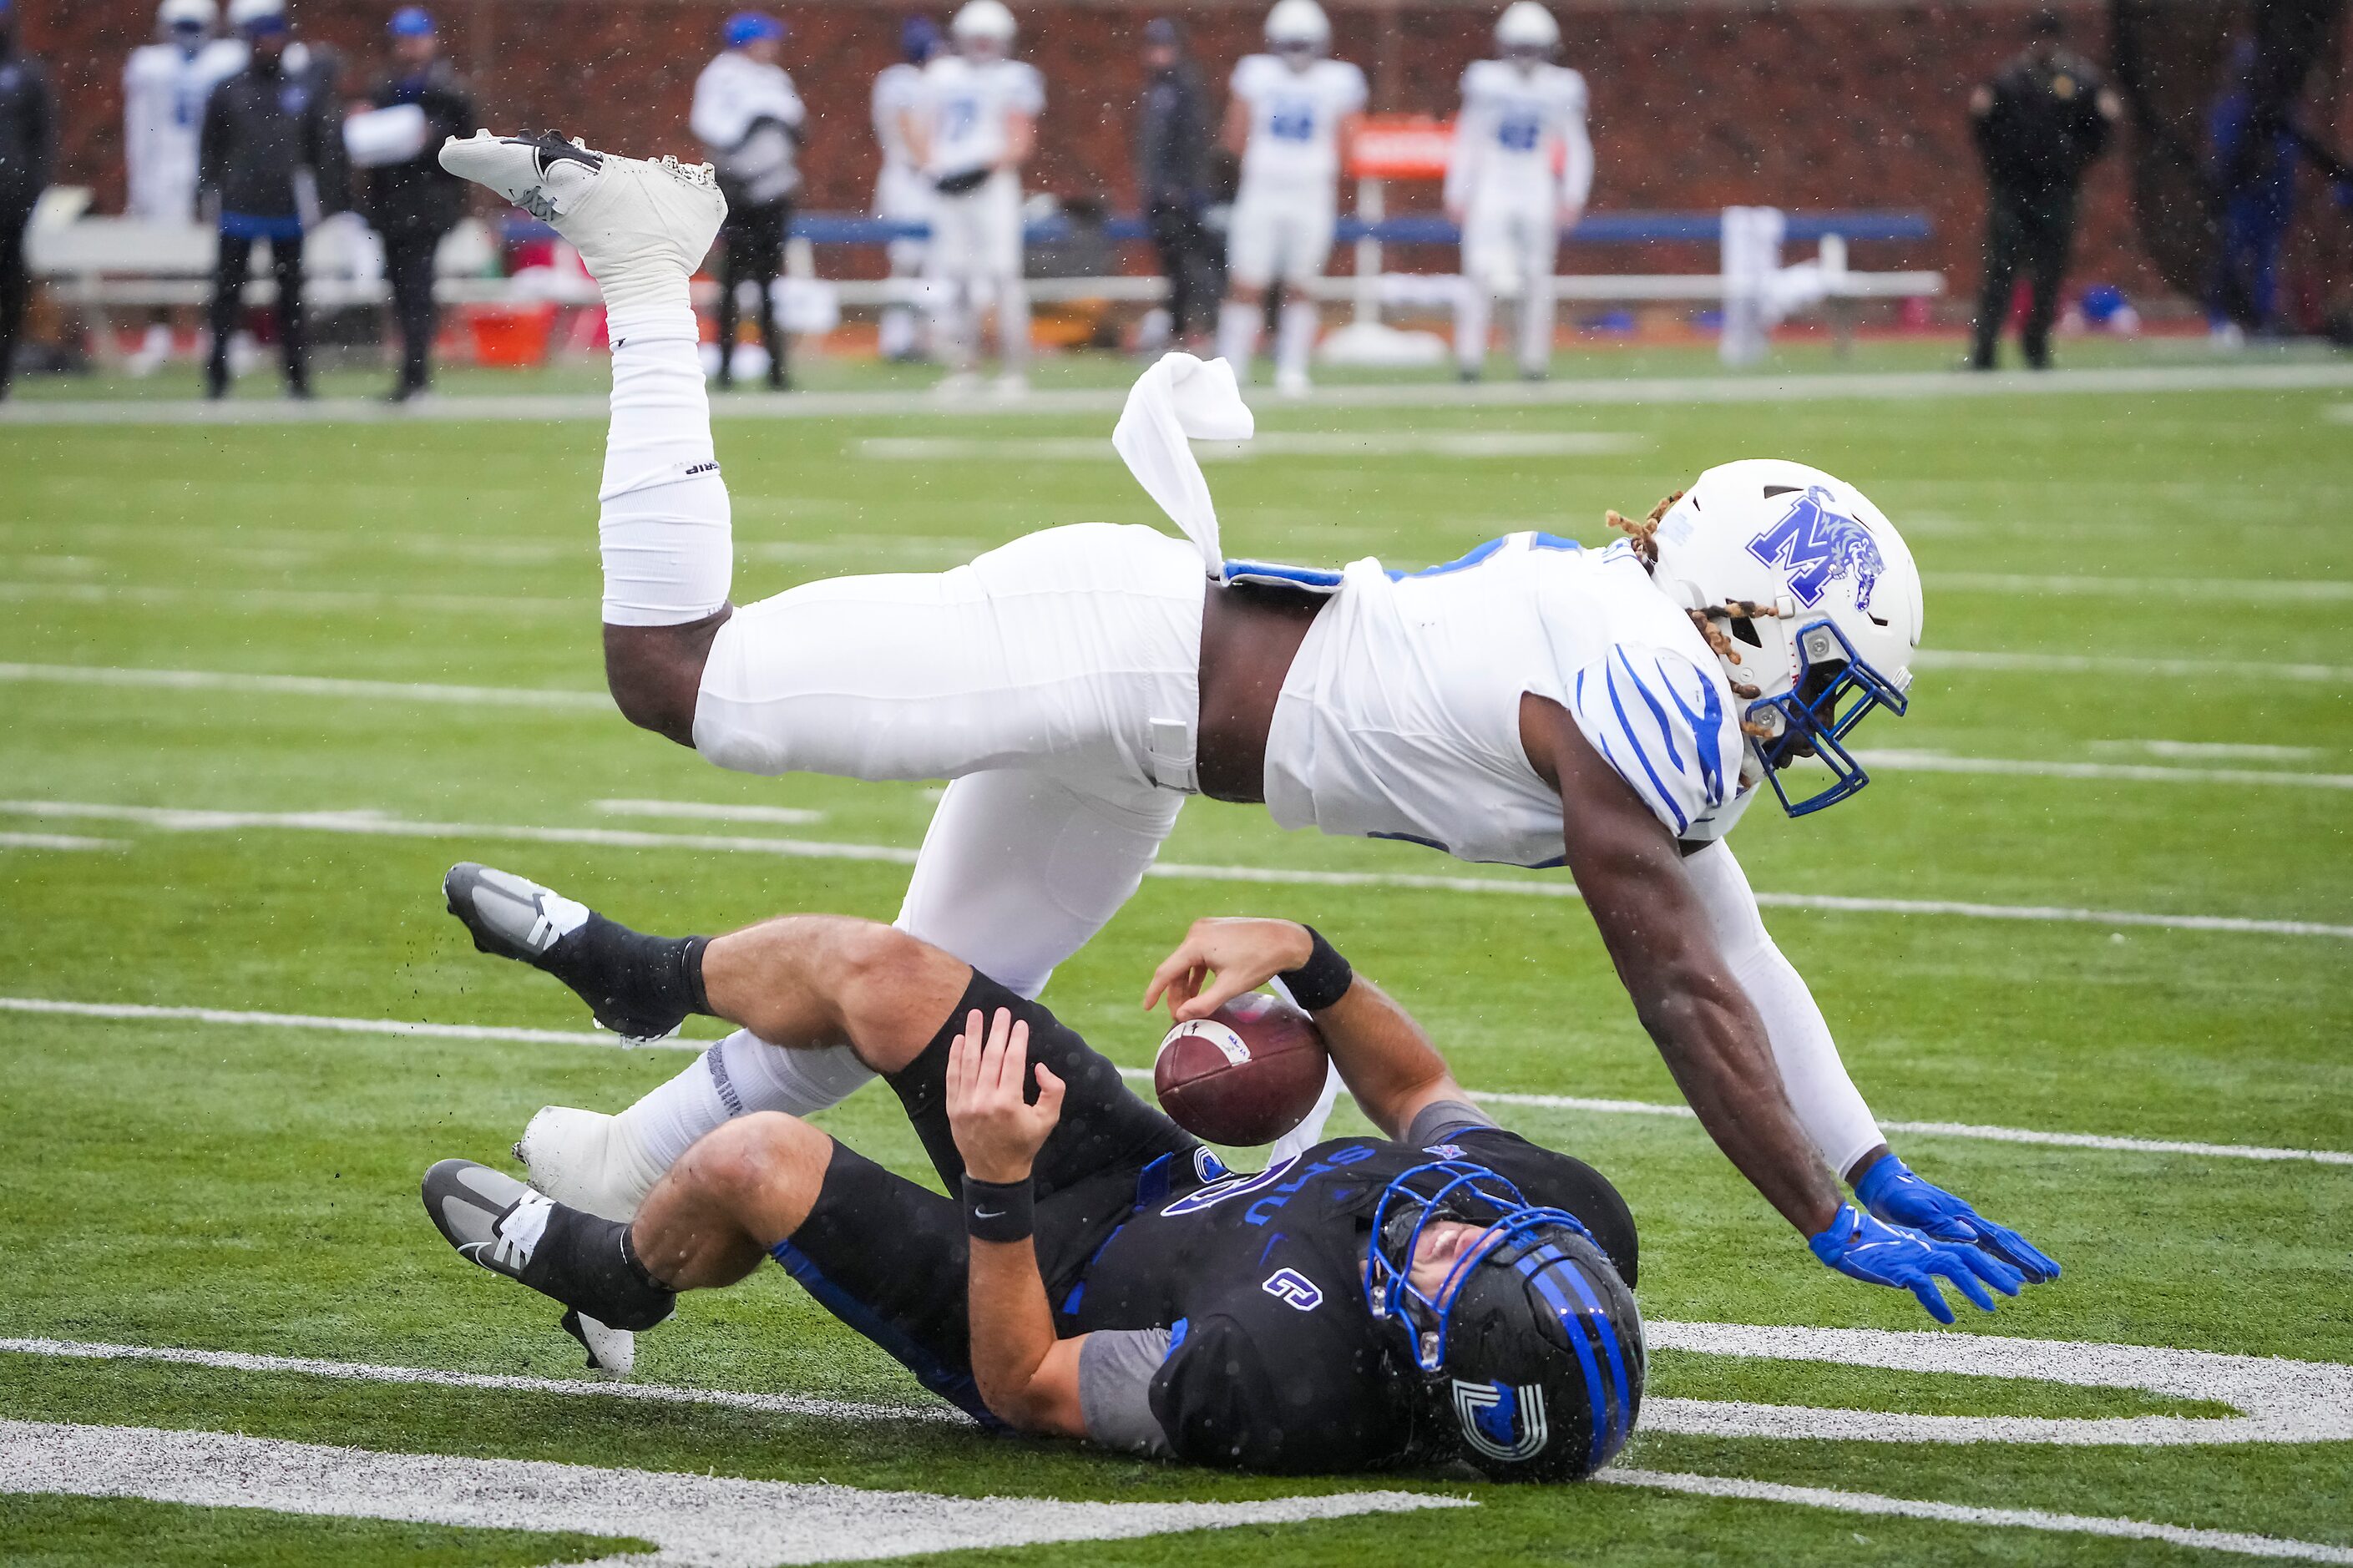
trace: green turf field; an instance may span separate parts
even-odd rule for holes
[[[1273,1482],[1137,1464],[928,1419],[916,1384],[772,1271],[732,1294],[696,1297],[640,1345],[640,1382],[842,1402],[729,1406],[84,1352],[35,1340],[570,1380],[581,1374],[548,1303],[453,1260],[418,1209],[416,1176],[445,1154],[494,1160],[543,1102],[616,1110],[688,1058],[577,1041],[407,1037],[219,1017],[92,1016],[92,1004],[585,1032],[568,993],[473,953],[437,895],[453,859],[509,865],[643,926],[710,931],[784,909],[892,914],[903,864],[712,838],[911,848],[932,804],[925,788],[733,777],[621,722],[597,697],[596,423],[0,428],[0,1486],[20,1485],[61,1423],[875,1489],[990,1504],[1006,1534],[900,1535],[878,1504],[875,1549],[1024,1536],[1059,1501],[1246,1503],[1394,1489],[1476,1506],[1236,1528],[1000,1549],[987,1560],[1063,1564],[1456,1561],[2227,1563],[2236,1550],[2353,1562],[2353,852],[2342,823],[2353,779],[2353,438],[2348,390],[1265,411],[1261,431],[1359,436],[1346,450],[1211,467],[1231,552],[1423,565],[1514,528],[1597,537],[1605,506],[1634,513],[1713,460],[1769,453],[1808,459],[1862,484],[1906,532],[1927,578],[1927,647],[1910,718],[1863,734],[1887,759],[1860,798],[1799,823],[1760,805],[1738,848],[1883,1120],[1966,1127],[1890,1135],[1912,1163],[2059,1256],[2065,1279],[1939,1332],[1908,1299],[1830,1275],[1683,1119],[1509,1101],[1504,1120],[1601,1165],[1641,1222],[1651,1404],[1620,1465],[1637,1483],[1533,1492],[1414,1476]],[[1195,914],[1253,910],[1313,921],[1420,1015],[1473,1089],[1670,1105],[1676,1098],[1577,904],[1545,876],[1458,865],[1409,847],[1282,836],[1255,809],[1194,802],[1163,858],[1222,873],[1155,878],[1046,996],[1123,1063],[1147,1063],[1159,1031],[1136,1010],[1144,975]],[[723,421],[741,599],[841,572],[934,569],[1051,522],[1160,521],[1118,464],[1037,443],[1108,435],[1104,415],[934,417]],[[0,1557],[14,1562],[545,1563],[622,1552],[627,1530],[552,1531],[520,1500],[501,1528],[0,1492]],[[863,1091],[825,1124],[904,1171],[923,1164],[888,1096]],[[1705,1324],[1898,1331],[1890,1369]],[[2310,1368],[2043,1350],[1989,1357],[2010,1339],[2289,1358]],[[1458,432],[1588,437],[1466,458],[1423,438]],[[944,436],[986,444],[922,460],[871,442]],[[726,817],[731,805],[822,813],[796,826]],[[1968,1126],[2087,1137],[2010,1142]]]

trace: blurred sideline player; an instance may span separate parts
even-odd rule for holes
[[[1224,1468],[1311,1473],[1467,1461],[1498,1480],[1572,1480],[1608,1464],[1635,1424],[1644,1379],[1635,1226],[1621,1196],[1591,1167],[1504,1131],[1470,1101],[1419,1025],[1307,927],[1274,920],[1200,921],[1153,980],[1176,1005],[1200,965],[1251,985],[1281,975],[1313,1011],[1334,1058],[1380,1134],[1318,1143],[1286,1181],[1227,1174],[1208,1150],[1128,1089],[1117,1068],[1048,1011],[935,947],[874,923],[830,916],[786,916],[707,942],[638,934],[511,874],[463,865],[450,872],[453,901],[485,950],[571,977],[586,996],[636,992],[754,1027],[784,1053],[844,1042],[898,1094],[949,1195],[893,1174],[799,1119],[770,1112],[728,1122],[689,1150],[629,1221],[597,1215],[466,1160],[441,1161],[423,1182],[427,1213],[462,1256],[565,1302],[566,1327],[593,1347],[588,1321],[643,1331],[669,1318],[680,1290],[731,1286],[772,1256],[825,1306],[982,1423]],[[1963,1265],[1939,1258],[1964,1291],[1985,1294]]]
[[[424,121],[416,155],[379,163],[355,174],[355,195],[385,249],[385,269],[402,345],[398,374],[386,400],[403,404],[426,394],[430,384],[432,353],[440,318],[436,294],[437,261],[441,243],[464,217],[467,193],[464,184],[438,166],[437,153],[445,139],[470,134],[480,122],[471,93],[442,56],[436,21],[424,7],[411,5],[397,10],[386,25],[392,68],[373,86],[366,101],[379,110],[412,109]]]
[[[717,315],[718,386],[733,388],[741,290],[747,282],[756,288],[755,321],[767,359],[766,384],[776,391],[789,386],[786,341],[776,321],[775,286],[784,268],[784,249],[795,195],[802,183],[796,158],[807,110],[788,75],[777,62],[786,28],[765,12],[743,11],[729,17],[723,30],[723,47],[697,78],[690,126],[713,159],[729,210],[719,237],[722,248]]]
[[[1026,390],[1029,342],[1029,302],[1023,279],[1024,247],[1020,169],[1035,149],[1037,117],[1043,108],[1043,79],[1033,66],[1008,58],[1017,32],[1015,18],[1001,0],[967,0],[950,24],[954,51],[934,58],[924,68],[923,114],[915,121],[912,150],[935,191],[927,273],[945,287],[940,314],[944,347],[952,369],[939,389],[957,393],[977,385],[979,317],[993,302],[1000,338],[999,391]]]
[[[1278,0],[1264,24],[1268,53],[1245,56],[1234,68],[1222,140],[1241,159],[1240,184],[1228,229],[1228,293],[1218,321],[1218,354],[1247,383],[1271,284],[1283,284],[1276,356],[1278,394],[1294,397],[1309,391],[1308,365],[1320,327],[1320,308],[1305,289],[1324,269],[1334,237],[1342,153],[1367,101],[1367,85],[1358,67],[1327,58],[1331,44],[1330,22],[1316,0]]]
[[[951,571],[817,581],[739,610],[732,604],[732,520],[698,362],[689,280],[718,229],[723,205],[705,172],[593,153],[552,135],[448,143],[444,163],[541,214],[577,247],[607,300],[615,375],[600,523],[607,683],[623,715],[734,771],[951,782],[926,837],[898,923],[1029,996],[1137,889],[1188,795],[1263,804],[1283,826],[1415,840],[1466,860],[1569,868],[1641,1020],[1711,1137],[1828,1267],[1894,1286],[1947,1239],[1999,1289],[2058,1274],[2042,1252],[1905,1167],[1849,1079],[1819,1006],[1765,929],[1755,895],[1723,838],[1767,783],[1792,816],[1833,805],[1869,783],[1847,740],[1874,710],[1903,712],[1923,616],[1918,572],[1895,528],[1852,486],[1797,463],[1750,460],[1710,470],[1605,550],[1523,532],[1409,577],[1365,559],[1336,574],[1223,563],[1208,493],[1187,437],[1249,433],[1229,366],[1171,354],[1140,378],[1113,442],[1187,536],[1095,523],[1033,532]],[[847,1051],[777,1052],[740,1033],[617,1119],[544,1110],[530,1131],[599,1203],[627,1213],[702,1132],[755,1108],[806,1113],[841,1100],[869,1075]],[[622,1006],[598,1010],[607,1026],[640,1037],[674,1029],[683,1013]],[[1822,783],[1782,772],[1811,758],[1828,768]],[[1858,1205],[1841,1201],[1832,1173],[1852,1181]]]
[[[197,222],[198,143],[206,100],[214,87],[244,66],[244,51],[238,44],[213,36],[217,16],[214,0],[164,0],[157,16],[157,41],[132,49],[123,71],[126,215],[148,223],[185,226]],[[173,343],[168,310],[158,310],[128,367],[135,376],[149,374],[169,359]]]
[[[58,130],[57,105],[44,64],[20,51],[14,0],[0,0],[0,400],[5,400],[13,382],[17,344],[30,298],[30,282],[24,241],[34,212],[54,172]]]
[[[902,60],[886,68],[875,78],[871,99],[871,123],[881,155],[871,211],[876,217],[895,222],[931,225],[936,197],[913,151],[915,121],[923,112],[925,66],[940,49],[939,31],[930,18],[915,15],[902,21],[901,37]],[[887,305],[880,320],[878,348],[883,358],[902,361],[921,357],[921,312],[905,300]],[[888,241],[887,253],[892,278],[909,289],[924,273],[925,240],[903,237]]]
[[[1443,197],[1448,215],[1461,228],[1463,288],[1455,332],[1458,366],[1463,380],[1478,379],[1487,353],[1492,301],[1501,294],[1516,293],[1518,302],[1517,366],[1524,379],[1541,379],[1549,369],[1554,333],[1555,263],[1560,233],[1577,222],[1589,195],[1594,159],[1586,123],[1587,90],[1581,73],[1552,63],[1561,37],[1556,20],[1537,0],[1515,0],[1499,18],[1494,33],[1501,58],[1472,62],[1461,79],[1462,108],[1451,149]]]

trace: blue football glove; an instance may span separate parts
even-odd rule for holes
[[[1967,1202],[1920,1178],[1892,1152],[1880,1157],[1854,1185],[1856,1196],[1873,1215],[1890,1224],[1907,1226],[1941,1240],[1967,1242],[1993,1255],[2019,1270],[2028,1283],[2046,1283],[2060,1278],[2060,1265],[2011,1229],[1982,1218]]]
[[[1985,1287],[1989,1283],[2007,1296],[2017,1296],[2023,1281],[2019,1270],[1972,1246],[1939,1240],[1883,1223],[1844,1204],[1827,1229],[1809,1238],[1810,1248],[1823,1264],[1857,1279],[1911,1291],[1933,1318],[1948,1325],[1956,1319],[1937,1283],[1940,1279],[1952,1284],[1981,1310],[1991,1312],[1996,1305]]]

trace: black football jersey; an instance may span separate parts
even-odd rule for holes
[[[1420,1380],[1398,1324],[1374,1321],[1365,1300],[1363,1272],[1373,1211],[1389,1180],[1419,1163],[1458,1158],[1490,1167],[1519,1188],[1529,1203],[1565,1208],[1584,1222],[1630,1283],[1634,1227],[1620,1198],[1592,1168],[1497,1128],[1464,1128],[1426,1150],[1373,1137],[1325,1141],[1293,1162],[1256,1174],[1228,1176],[1138,1210],[1107,1239],[1060,1306],[1060,1332],[1167,1328],[1172,1344],[1150,1388],[1151,1405],[1176,1458],[1202,1464],[1287,1472],[1368,1469],[1414,1461]]]

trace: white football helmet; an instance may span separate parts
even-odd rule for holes
[[[1751,459],[1710,468],[1665,512],[1655,531],[1653,580],[1678,605],[1704,612],[1731,642],[1725,667],[1736,689],[1755,688],[1745,716],[1770,732],[1750,737],[1748,769],[1769,779],[1787,813],[1796,816],[1833,805],[1869,783],[1843,741],[1863,716],[1881,708],[1903,715],[1923,626],[1923,588],[1912,554],[1891,521],[1855,488],[1817,469],[1782,459]],[[1834,777],[1826,787],[1794,801],[1780,772],[1809,755],[1828,766]]]
[[[1018,30],[1014,16],[1002,0],[968,0],[955,14],[950,25],[950,35],[960,47],[977,45],[991,47],[998,53],[1009,52]]]
[[[210,33],[216,25],[216,12],[214,0],[163,0],[158,11],[158,27],[166,32],[184,30]]]
[[[230,0],[227,18],[232,29],[240,29],[250,22],[268,16],[283,16],[286,11],[285,0]]]
[[[1321,56],[1329,50],[1332,34],[1329,19],[1317,0],[1279,0],[1267,16],[1263,33],[1268,46],[1278,54],[1293,52]]]
[[[1495,28],[1495,41],[1500,50],[1507,56],[1548,57],[1559,48],[1560,39],[1559,26],[1552,13],[1536,0],[1515,0],[1501,15]]]

